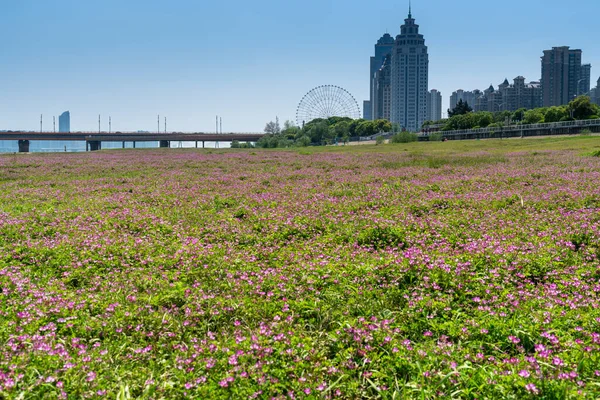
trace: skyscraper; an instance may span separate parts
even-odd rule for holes
[[[597,104],[600,105],[600,78],[598,78],[597,85],[594,89],[591,89],[590,94],[591,100]]]
[[[440,92],[435,89],[431,89],[433,90],[427,92],[427,112],[426,121],[432,121],[436,122],[442,119],[442,96]]]
[[[375,88],[375,75],[381,68],[387,56],[390,55],[394,44],[394,40],[390,34],[386,33],[379,39],[375,45],[374,54],[370,59],[370,86],[369,93],[370,99],[364,102],[364,118],[368,120],[377,119],[375,112],[375,100],[374,102],[375,94],[374,92]]]
[[[578,95],[585,95],[590,92],[591,86],[591,64],[583,64],[581,67],[581,72],[580,74]]]
[[[380,69],[375,73],[375,77],[373,93],[373,120],[381,119],[390,120],[391,104],[391,54],[388,54],[384,61],[384,62]]]
[[[545,50],[542,59],[542,78],[541,82],[543,95],[543,107],[566,105],[577,96],[580,90],[582,67],[581,61],[582,55],[582,51],[578,49],[571,49],[567,46],[555,47],[551,50]]]
[[[59,132],[66,132],[66,133],[70,132],[70,112],[68,111],[64,111],[59,117]]]
[[[429,63],[428,56],[428,51],[423,35],[419,34],[419,26],[412,17],[411,8],[404,25],[401,26],[401,34],[396,37],[392,53],[391,76],[391,122],[399,124],[401,128],[411,131],[419,131],[427,118],[428,67]]]

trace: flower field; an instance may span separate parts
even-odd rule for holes
[[[431,143],[290,151],[125,150],[76,154],[0,155],[0,399],[86,398],[317,399],[324,398],[597,399],[600,395],[600,158],[588,155],[600,145],[598,138]]]

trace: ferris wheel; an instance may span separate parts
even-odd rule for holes
[[[359,105],[353,96],[346,90],[340,87],[331,85],[325,85],[314,88],[303,97],[298,106],[296,116],[296,124],[301,127],[305,124],[315,119],[320,118],[324,119],[335,116],[340,117],[347,117],[358,120],[361,116]]]

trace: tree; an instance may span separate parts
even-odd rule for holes
[[[337,122],[333,127],[337,137],[341,138],[347,136],[348,136],[350,123],[345,120],[344,120]]]
[[[524,118],[526,110],[527,112],[526,108],[521,108],[517,110],[513,113],[512,119],[517,122],[521,122]]]
[[[568,112],[566,108],[564,107],[549,107],[546,111],[545,115],[544,116],[544,122],[548,123],[561,121],[563,118],[568,117]]]
[[[525,124],[535,124],[544,122],[544,115],[542,111],[542,109],[533,109],[525,112],[524,118],[523,121]]]
[[[296,126],[294,122],[290,120],[286,120],[284,123],[283,130],[286,131],[291,129],[296,128]]]
[[[580,96],[575,99],[569,103],[568,108],[569,112],[572,113],[572,118],[579,120],[588,119],[593,116],[598,114],[599,110],[597,105],[593,104],[589,96]]]
[[[488,126],[494,122],[494,118],[492,113],[490,112],[480,112],[482,113],[477,113],[478,120],[476,124],[476,126],[478,126],[482,128],[484,128]]]
[[[473,109],[469,106],[467,102],[463,102],[462,98],[452,110],[448,109],[448,113],[449,117],[452,117],[456,115],[462,115],[467,114],[473,111]]]
[[[390,121],[384,119],[381,119],[374,121],[376,126],[376,133],[385,132],[391,132],[392,130],[392,125]]]
[[[271,121],[267,123],[265,127],[264,132],[268,134],[277,134],[281,133],[281,128],[280,126],[278,117],[276,117],[276,121],[275,122]]]
[[[329,128],[327,122],[322,120],[315,124],[311,124],[309,128],[306,133],[310,138],[312,143],[321,144],[323,140],[328,136]]]

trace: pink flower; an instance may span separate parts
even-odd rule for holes
[[[530,393],[537,394],[539,393],[539,391],[536,386],[532,383],[530,383],[525,386],[526,390],[530,392]]]
[[[563,366],[564,364],[564,362],[558,357],[554,357],[553,360],[553,364],[556,366]]]
[[[530,374],[527,370],[522,370],[519,372],[519,376],[526,378],[527,378],[531,375]]]

